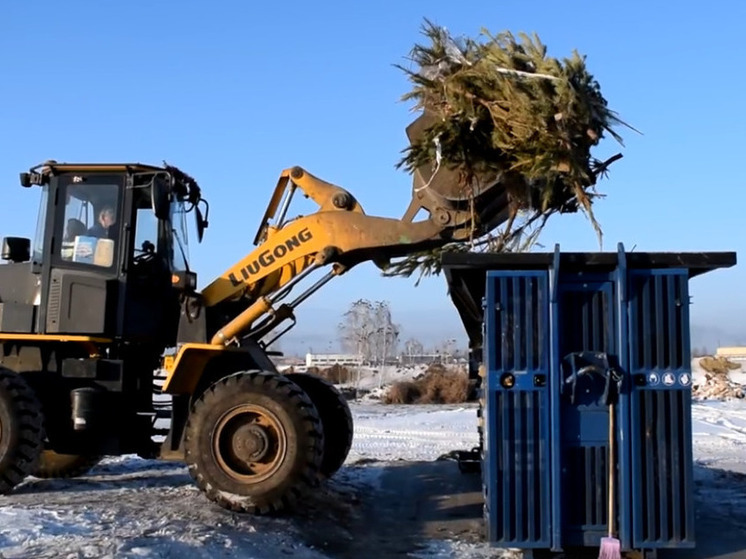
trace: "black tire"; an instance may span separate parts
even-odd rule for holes
[[[63,454],[59,454],[52,450],[46,449],[41,454],[38,465],[32,473],[35,477],[47,479],[54,478],[72,478],[81,476],[87,473],[100,462],[102,456],[96,455],[91,456],[87,455]]]
[[[237,373],[219,380],[206,389],[193,404],[185,431],[185,458],[190,474],[209,499],[226,509],[257,514],[273,513],[291,507],[312,488],[318,486],[322,478],[319,471],[324,443],[321,422],[314,404],[300,388],[283,376],[270,372],[253,371]]]
[[[351,448],[353,439],[353,421],[349,406],[345,398],[333,384],[315,375],[304,373],[292,373],[285,375],[306,392],[315,406],[319,413],[324,433],[324,448],[322,464],[320,470],[323,476],[328,478],[338,471],[345,461]]]
[[[7,494],[36,469],[43,446],[43,418],[40,404],[34,392],[20,375],[7,369],[0,368],[0,494]]]

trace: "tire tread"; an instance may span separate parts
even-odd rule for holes
[[[293,506],[310,489],[319,485],[321,478],[320,469],[323,447],[323,433],[320,420],[313,404],[309,398],[290,381],[275,373],[264,371],[244,371],[225,376],[215,382],[200,395],[193,404],[184,435],[185,456],[190,475],[207,498],[224,508],[235,512],[250,513],[261,515],[275,513]],[[313,443],[304,448],[303,467],[301,473],[279,497],[247,497],[230,494],[217,488],[207,480],[195,458],[196,450],[194,437],[195,422],[204,407],[213,399],[220,398],[223,393],[231,394],[241,387],[242,382],[272,393],[274,397],[300,412],[302,423],[309,438]]]
[[[19,374],[7,369],[0,367],[0,405],[4,405],[11,416],[12,426],[8,427],[16,432],[7,431],[8,426],[3,426],[2,437],[11,437],[12,441],[5,456],[0,457],[0,494],[7,494],[33,472],[37,466],[43,446],[43,418],[40,404],[34,392],[28,384]]]
[[[353,437],[353,420],[350,409],[343,395],[332,383],[318,376],[307,373],[291,373],[285,376],[296,384],[309,395],[310,399],[318,410],[324,432],[325,448],[321,469],[321,473],[324,478],[330,478],[342,466],[348,455],[352,445]]]

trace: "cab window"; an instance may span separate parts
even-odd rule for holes
[[[117,217],[119,213],[118,202],[119,185],[115,184],[96,183],[91,180],[74,177],[72,182],[64,189],[64,213],[62,237],[59,256],[66,261],[108,268],[113,265],[118,233]]]
[[[34,240],[33,260],[35,264],[39,265],[43,262],[44,256],[45,230],[47,219],[47,214],[49,195],[49,185],[43,185],[39,211],[37,221],[37,225]]]

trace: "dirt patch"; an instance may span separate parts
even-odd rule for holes
[[[484,540],[480,476],[461,474],[454,462],[412,462],[390,463],[372,460],[359,462],[340,471],[342,480],[334,479],[309,499],[307,509],[302,519],[294,518],[293,522],[303,535],[304,543],[318,549],[333,559],[340,559],[413,557],[427,540],[457,540],[466,544],[482,544]],[[354,478],[366,471],[377,474],[371,477],[372,483],[366,483]]]
[[[446,404],[463,403],[467,401],[469,393],[469,381],[467,372],[461,369],[450,370],[443,366],[435,364],[430,366],[420,378],[410,381],[404,381],[393,384],[382,398],[383,403],[390,404]]]

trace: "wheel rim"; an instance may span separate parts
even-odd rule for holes
[[[244,404],[233,408],[224,414],[217,423],[213,432],[212,441],[213,458],[223,471],[235,480],[246,483],[256,483],[268,478],[279,469],[287,453],[287,435],[276,415],[265,408],[248,404]]]

